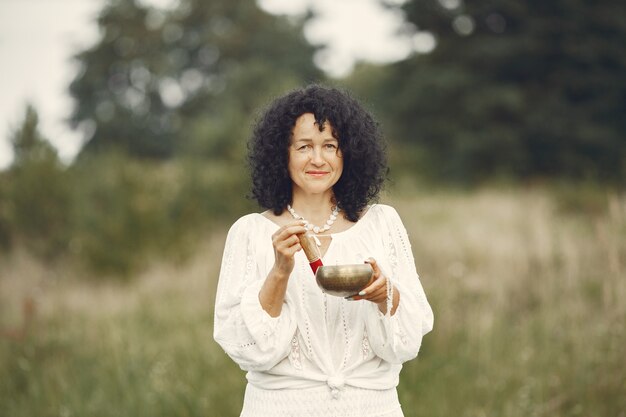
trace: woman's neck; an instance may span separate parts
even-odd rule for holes
[[[298,194],[294,193],[291,204],[294,210],[301,216],[313,224],[324,224],[332,211],[333,206],[332,199],[332,193],[328,193],[307,195]]]

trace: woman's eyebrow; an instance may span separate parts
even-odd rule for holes
[[[294,138],[294,143],[297,142],[313,142],[313,139],[309,138]],[[324,143],[329,142],[338,142],[338,139],[334,138],[335,137],[331,137],[323,140]]]
[[[313,140],[309,138],[296,138],[295,137],[294,142],[303,141],[308,142],[312,142]]]

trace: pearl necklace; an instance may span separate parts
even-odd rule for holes
[[[324,232],[329,230],[337,218],[339,211],[338,207],[335,205],[329,218],[323,226],[315,226],[298,214],[295,211],[290,205],[286,205],[288,210],[295,219],[303,220],[305,226],[308,230],[312,231],[317,234],[321,232]]]

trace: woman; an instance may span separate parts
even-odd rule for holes
[[[402,363],[417,356],[423,336],[432,329],[433,315],[417,275],[408,237],[399,216],[392,207],[371,203],[377,198],[387,172],[383,142],[375,121],[355,100],[339,90],[314,85],[290,93],[274,101],[256,124],[248,147],[253,183],[252,195],[267,212],[245,215],[232,226],[227,237],[216,299],[214,337],[227,353],[247,374],[248,381],[241,417],[307,416],[402,416],[396,388]],[[348,299],[326,295],[318,288],[300,243],[300,236],[307,231],[317,236],[324,265],[370,262],[374,272],[374,281],[356,296]]]

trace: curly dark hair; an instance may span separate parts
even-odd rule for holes
[[[333,188],[335,203],[344,212],[347,219],[356,223],[367,204],[376,200],[387,176],[386,147],[379,129],[379,125],[367,111],[353,98],[346,92],[318,85],[310,85],[300,89],[294,90],[272,102],[256,121],[251,138],[248,143],[248,158],[252,179],[251,198],[255,199],[263,208],[270,209],[277,215],[281,214],[292,200],[292,182],[288,170],[288,150],[296,120],[303,114],[312,112],[321,132],[326,121],[332,126],[332,135],[338,140],[343,159],[343,173]]]

